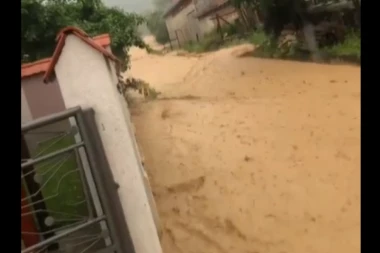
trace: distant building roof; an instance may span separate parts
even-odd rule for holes
[[[225,8],[225,7],[230,5],[230,1],[228,0],[219,0],[221,1],[217,1],[211,2],[208,7],[202,10],[199,10],[198,13],[197,17],[200,18],[201,18],[211,15],[209,14],[213,14],[221,9]]]
[[[120,62],[119,61],[116,56],[115,56],[104,48],[105,47],[98,44],[83,31],[81,29],[74,27],[66,27],[59,32],[56,39],[57,45],[52,57],[49,65],[44,76],[44,82],[47,82],[51,80],[51,77],[53,77],[55,65],[57,64],[59,58],[63,48],[65,44],[65,41],[68,35],[74,35],[93,48],[101,53],[106,57],[116,62]],[[100,41],[104,42],[106,41],[103,37]]]
[[[21,67],[21,78],[24,78],[46,72],[51,62],[51,58],[46,58],[34,62],[22,64]],[[109,34],[103,34],[92,38],[93,41],[97,44],[102,47],[106,47],[110,45],[111,44],[111,40]]]
[[[189,0],[179,0],[176,2],[172,3],[169,7],[164,13],[163,17],[165,18],[177,10],[185,3],[189,2]]]

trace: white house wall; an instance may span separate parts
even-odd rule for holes
[[[159,235],[162,233],[161,228],[158,212],[156,205],[151,188],[148,176],[141,162],[138,163],[142,175],[144,180],[144,185],[147,196],[149,201],[149,205],[153,216],[157,232]],[[125,121],[129,131],[130,135],[134,137],[131,139],[135,153],[139,162],[142,160],[138,146],[135,137],[135,131],[134,126],[131,120],[130,113],[128,109],[128,105],[123,94],[118,93],[117,95],[121,105],[122,105],[122,110],[125,117]],[[118,79],[116,72],[115,63],[108,59],[106,59],[107,63],[107,67],[109,67],[108,72],[113,84],[116,86]],[[110,47],[107,48],[111,51]]]
[[[64,110],[63,100],[57,82],[53,82],[47,85],[43,82],[43,72],[35,75],[22,78],[21,83],[21,123],[24,124],[33,120]],[[40,143],[49,139],[54,138],[61,133],[69,131],[70,127],[67,121],[59,121],[28,132],[24,136],[26,142],[30,153],[33,154]]]
[[[115,180],[119,185],[119,194],[123,209],[136,253],[161,253],[162,251],[146,191],[138,157],[134,145],[134,138],[128,126],[126,117],[114,81],[110,76],[104,56],[73,35],[69,35],[66,39],[64,47],[58,62],[55,68],[55,72],[60,85],[66,108],[78,106],[85,108],[91,107],[95,110],[97,125],[110,166]]]

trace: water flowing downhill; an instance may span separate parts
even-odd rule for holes
[[[360,67],[341,65],[331,65],[241,57],[252,46],[242,45],[198,56],[170,53],[166,55],[150,55],[139,49],[132,49],[132,68],[129,74],[146,81],[161,93],[161,98],[147,102],[134,104],[131,109],[138,142],[141,149],[152,186],[163,228],[162,245],[165,253],[306,253],[360,252]],[[153,45],[153,38],[146,39]]]

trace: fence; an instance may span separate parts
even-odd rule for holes
[[[89,252],[100,253],[112,252],[121,253],[134,251],[118,196],[117,187],[114,181],[104,152],[99,134],[96,128],[94,112],[91,108],[85,111],[78,107],[45,117],[22,125],[21,136],[22,154],[21,169],[21,192],[22,248],[21,253],[58,252],[83,253]],[[46,139],[39,137],[36,144],[27,143],[37,139],[27,135],[44,135],[43,131],[38,132],[38,129],[46,129],[54,124],[66,125],[67,129],[55,133],[51,132],[46,133]],[[30,149],[31,145],[35,149]]]

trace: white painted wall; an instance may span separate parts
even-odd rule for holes
[[[148,176],[141,162],[138,163],[138,164],[144,180],[144,185],[147,196],[149,201],[149,205],[152,213],[158,235],[161,235],[162,231],[158,212],[154,198],[149,181]],[[135,131],[134,126],[131,120],[130,113],[128,109],[128,105],[123,94],[118,93],[118,98],[122,106],[124,117],[125,115],[125,121],[129,131],[130,136],[132,136],[131,140],[133,144],[134,150],[137,157],[138,161],[142,161],[141,157],[135,136]],[[110,78],[115,86],[118,81],[117,72],[116,74],[116,69],[113,62],[106,58],[106,63],[110,77]],[[110,47],[105,48],[111,52]]]
[[[138,154],[135,148],[134,137],[129,126],[130,119],[126,115],[130,113],[124,109],[114,82],[106,63],[104,56],[73,35],[69,35],[66,39],[65,45],[55,69],[56,75],[60,85],[66,108],[74,107],[79,105],[83,108],[91,107],[95,110],[97,125],[115,181],[120,185],[119,194],[122,205],[136,253],[161,253],[162,251],[150,206],[149,199],[144,183],[144,179]]]
[[[27,101],[24,90],[23,89],[21,85],[21,123],[23,124],[27,122],[32,120],[33,118]]]

